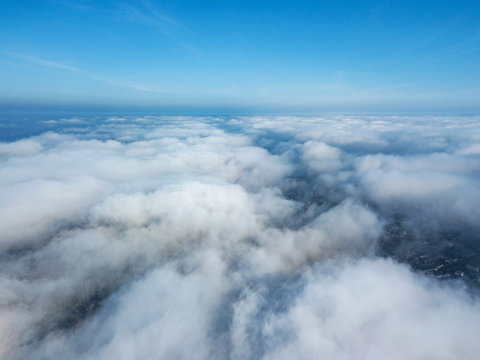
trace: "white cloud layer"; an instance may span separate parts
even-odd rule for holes
[[[0,145],[0,357],[6,359],[360,359],[475,359],[480,351],[480,302],[474,286],[460,281],[442,282],[399,263],[394,249],[386,258],[377,254],[387,227],[401,214],[401,226],[420,244],[431,233],[457,232],[457,247],[462,248],[461,238],[469,238],[468,249],[478,249],[480,188],[479,119],[422,117],[243,117],[232,119],[181,117],[148,117],[140,118],[110,118],[105,121],[82,120],[82,128],[63,128],[62,134],[52,132]]]

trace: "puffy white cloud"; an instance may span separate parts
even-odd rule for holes
[[[19,156],[30,156],[37,153],[41,151],[42,146],[39,142],[29,139],[20,140],[12,143],[0,143],[0,156],[4,157]]]
[[[456,155],[434,153],[426,156],[403,157],[399,156],[369,155],[359,159],[357,165],[359,180],[362,192],[373,201],[384,206],[390,206],[396,203],[406,207],[417,208],[427,212],[438,220],[447,223],[453,219],[456,222],[465,222],[471,225],[478,225],[480,194],[478,186],[478,176],[480,169],[477,161]]]
[[[466,249],[475,249],[476,236],[464,229],[477,228],[480,168],[475,150],[480,136],[479,124],[470,118],[337,116],[331,117],[239,117],[234,119],[183,117],[158,117],[60,120],[58,124],[80,126],[0,145],[0,357],[8,359],[121,359],[182,358],[213,359],[286,358],[372,359],[475,358],[480,349],[475,338],[480,313],[478,296],[456,283],[440,283],[390,259],[380,259],[375,252],[392,216],[400,211],[423,245],[423,222],[430,221],[473,239]]]
[[[342,167],[342,162],[340,161],[341,151],[338,149],[321,142],[307,141],[304,145],[303,156],[309,167],[313,170],[319,172],[332,172],[337,171]]]
[[[316,268],[306,276],[306,285],[304,291],[287,311],[281,314],[270,313],[262,327],[265,343],[271,344],[266,354],[266,359],[315,359],[319,358],[340,359],[355,359],[359,357],[367,359],[415,359],[438,358],[450,359],[475,357],[480,348],[474,334],[480,330],[478,319],[480,308],[478,303],[472,303],[468,297],[460,296],[445,288],[414,275],[407,268],[389,261],[368,259],[333,268],[325,267]]]

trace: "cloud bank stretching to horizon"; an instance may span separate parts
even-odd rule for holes
[[[318,359],[477,359],[480,348],[476,334],[480,333],[480,228],[480,147],[479,117],[385,116],[275,117],[270,116],[228,117],[147,116],[133,117],[52,119],[43,124],[53,131],[0,144],[0,356],[6,359]]]

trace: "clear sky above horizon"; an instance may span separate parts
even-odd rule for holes
[[[148,106],[182,108],[281,109],[302,111],[341,110],[434,110],[480,110],[480,1],[161,1],[73,1],[68,0],[2,1],[0,15],[0,102],[3,106],[36,104],[71,106]]]

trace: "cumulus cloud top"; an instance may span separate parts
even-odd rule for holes
[[[0,145],[0,356],[7,359],[167,359],[171,358],[224,359],[312,359],[322,357],[333,359],[474,359],[480,350],[475,334],[480,330],[478,238],[480,158],[477,149],[480,138],[479,119],[436,117],[240,117],[231,119],[196,117],[113,117],[106,119],[61,119],[59,130]]]

